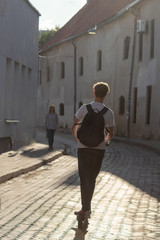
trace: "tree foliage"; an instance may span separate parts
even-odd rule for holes
[[[39,34],[39,48],[41,48],[45,42],[46,42],[51,39],[54,35],[60,28],[61,27],[57,26],[53,29],[49,30],[41,30]]]

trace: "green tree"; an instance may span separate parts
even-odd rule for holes
[[[50,30],[41,30],[39,34],[39,48],[41,48],[45,42],[46,42],[51,39],[54,35],[60,28],[59,26],[55,26],[55,28]]]

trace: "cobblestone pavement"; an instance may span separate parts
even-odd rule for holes
[[[48,165],[42,167],[37,170],[13,179],[0,185],[0,196],[1,200],[0,219],[0,239],[5,240],[29,240],[33,239],[38,240],[115,240],[160,240],[160,157],[155,153],[135,147],[113,142],[110,147],[107,148],[101,172],[98,178],[95,192],[92,203],[92,214],[87,234],[77,229],[77,222],[73,212],[80,209],[80,203],[79,180],[77,172],[77,160],[75,156],[64,155]]]

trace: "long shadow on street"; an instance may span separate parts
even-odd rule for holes
[[[160,192],[159,188],[160,182],[160,157],[156,153],[145,150],[141,148],[135,147],[121,143],[112,143],[111,146],[106,149],[106,151],[101,170],[102,171],[108,172],[124,180],[142,191],[159,200],[160,200]],[[79,185],[78,173],[76,172],[63,183],[69,185],[71,184],[74,185]],[[77,179],[73,182],[72,179]]]

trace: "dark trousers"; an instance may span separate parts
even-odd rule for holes
[[[53,146],[54,139],[55,129],[47,129],[48,137],[48,143],[50,148],[54,147]]]
[[[78,151],[78,167],[80,180],[81,196],[82,210],[86,211],[91,210],[91,202],[93,195],[95,187],[96,179],[99,173],[101,168],[102,162],[104,156],[105,150],[92,149],[86,148],[79,148]]]

